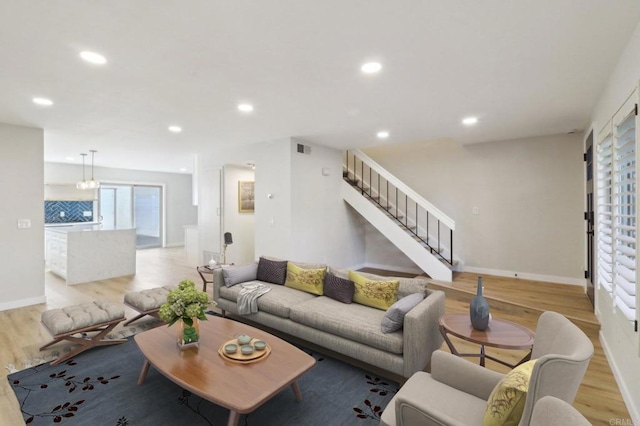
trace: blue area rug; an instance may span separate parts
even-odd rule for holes
[[[8,375],[8,381],[16,395],[27,424],[105,425],[227,425],[228,411],[182,389],[151,368],[144,384],[138,387],[137,381],[144,359],[134,340],[130,337],[127,343],[93,349],[55,367],[44,364]],[[239,425],[262,426],[279,425],[378,425],[381,412],[398,389],[398,383],[377,377],[363,370],[337,360],[305,350],[317,360],[316,365],[298,381],[303,397],[303,401],[296,401],[289,386],[254,412],[240,418]]]

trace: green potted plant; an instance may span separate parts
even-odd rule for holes
[[[178,322],[178,344],[181,348],[188,346],[197,346],[199,339],[199,320],[207,320],[205,309],[212,303],[205,292],[197,290],[193,281],[189,280],[184,280],[179,283],[177,288],[169,292],[167,298],[167,302],[160,307],[159,314],[160,319],[168,324],[169,327]]]

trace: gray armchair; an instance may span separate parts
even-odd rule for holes
[[[551,396],[545,396],[537,401],[534,407],[530,424],[532,426],[591,426],[591,423],[583,416],[571,405],[561,400]]]
[[[493,389],[504,375],[487,369],[440,350],[433,353],[431,367],[432,374],[417,372],[406,382],[385,409],[381,418],[381,426],[453,425],[468,426],[481,424],[487,401]],[[531,359],[538,359],[533,369],[520,425],[529,425],[534,407],[537,401],[548,394],[572,404],[594,350],[592,342],[580,329],[563,316],[554,312],[545,312],[539,317]]]

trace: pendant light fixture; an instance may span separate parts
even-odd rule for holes
[[[76,187],[83,190],[88,188],[88,184],[85,178],[85,157],[88,155],[85,153],[81,153],[83,166],[82,167],[83,174],[82,181],[77,182]]]
[[[87,188],[90,189],[96,189],[100,187],[100,182],[95,180],[94,177],[94,156],[97,151],[95,150],[90,150],[92,157],[91,175],[91,179],[87,184]]]

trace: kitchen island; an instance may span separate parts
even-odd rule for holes
[[[103,229],[101,225],[91,225],[57,226],[45,226],[45,257],[46,265],[52,273],[66,279],[67,285],[72,285],[122,276],[136,274],[136,232],[135,228],[121,229]]]

